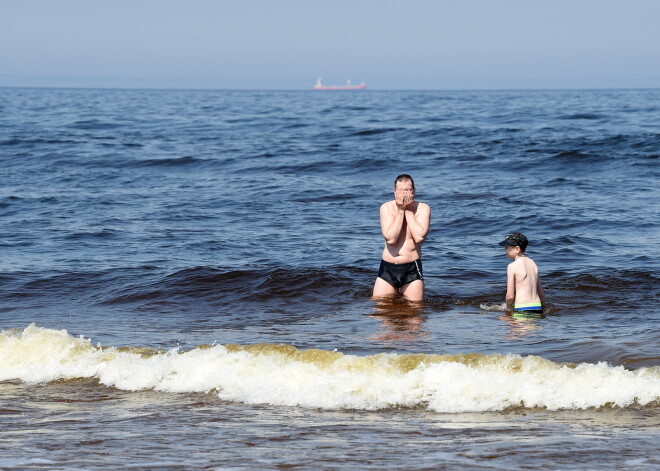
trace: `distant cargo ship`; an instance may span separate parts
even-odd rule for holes
[[[364,82],[358,85],[353,85],[349,79],[345,85],[333,86],[327,86],[322,84],[322,79],[320,78],[316,80],[316,84],[314,87],[315,90],[360,90],[368,88]]]

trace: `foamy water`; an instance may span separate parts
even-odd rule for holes
[[[376,410],[396,407],[419,408],[452,413],[502,410],[513,407],[558,409],[580,409],[604,407],[656,406],[660,400],[660,367],[651,367],[632,371],[603,364],[559,364],[536,356],[468,354],[464,355],[438,355],[385,353],[364,357],[323,350],[300,350],[287,345],[265,344],[248,346],[232,345],[201,346],[184,352],[174,349],[164,352],[134,348],[125,349],[93,345],[90,339],[70,336],[66,331],[42,328],[32,324],[22,331],[2,331],[0,338],[0,381],[16,379],[31,383],[94,377],[103,385],[131,391],[154,390],[175,393],[208,393],[233,402],[307,407],[311,408]]]

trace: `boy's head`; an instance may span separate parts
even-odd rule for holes
[[[515,246],[520,247],[521,251],[524,253],[528,244],[528,241],[525,235],[521,233],[513,233],[506,236],[504,240],[498,244],[504,247],[511,246]]]

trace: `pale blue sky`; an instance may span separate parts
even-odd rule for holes
[[[660,0],[270,0],[0,0],[0,86],[83,86],[161,88],[188,88],[309,89],[320,76],[328,84],[365,81],[371,89],[623,88],[660,87]]]

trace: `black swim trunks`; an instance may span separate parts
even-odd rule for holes
[[[416,280],[423,280],[423,273],[421,259],[412,262],[401,264],[395,264],[382,260],[379,268],[378,277],[382,279],[394,287],[399,288]]]

